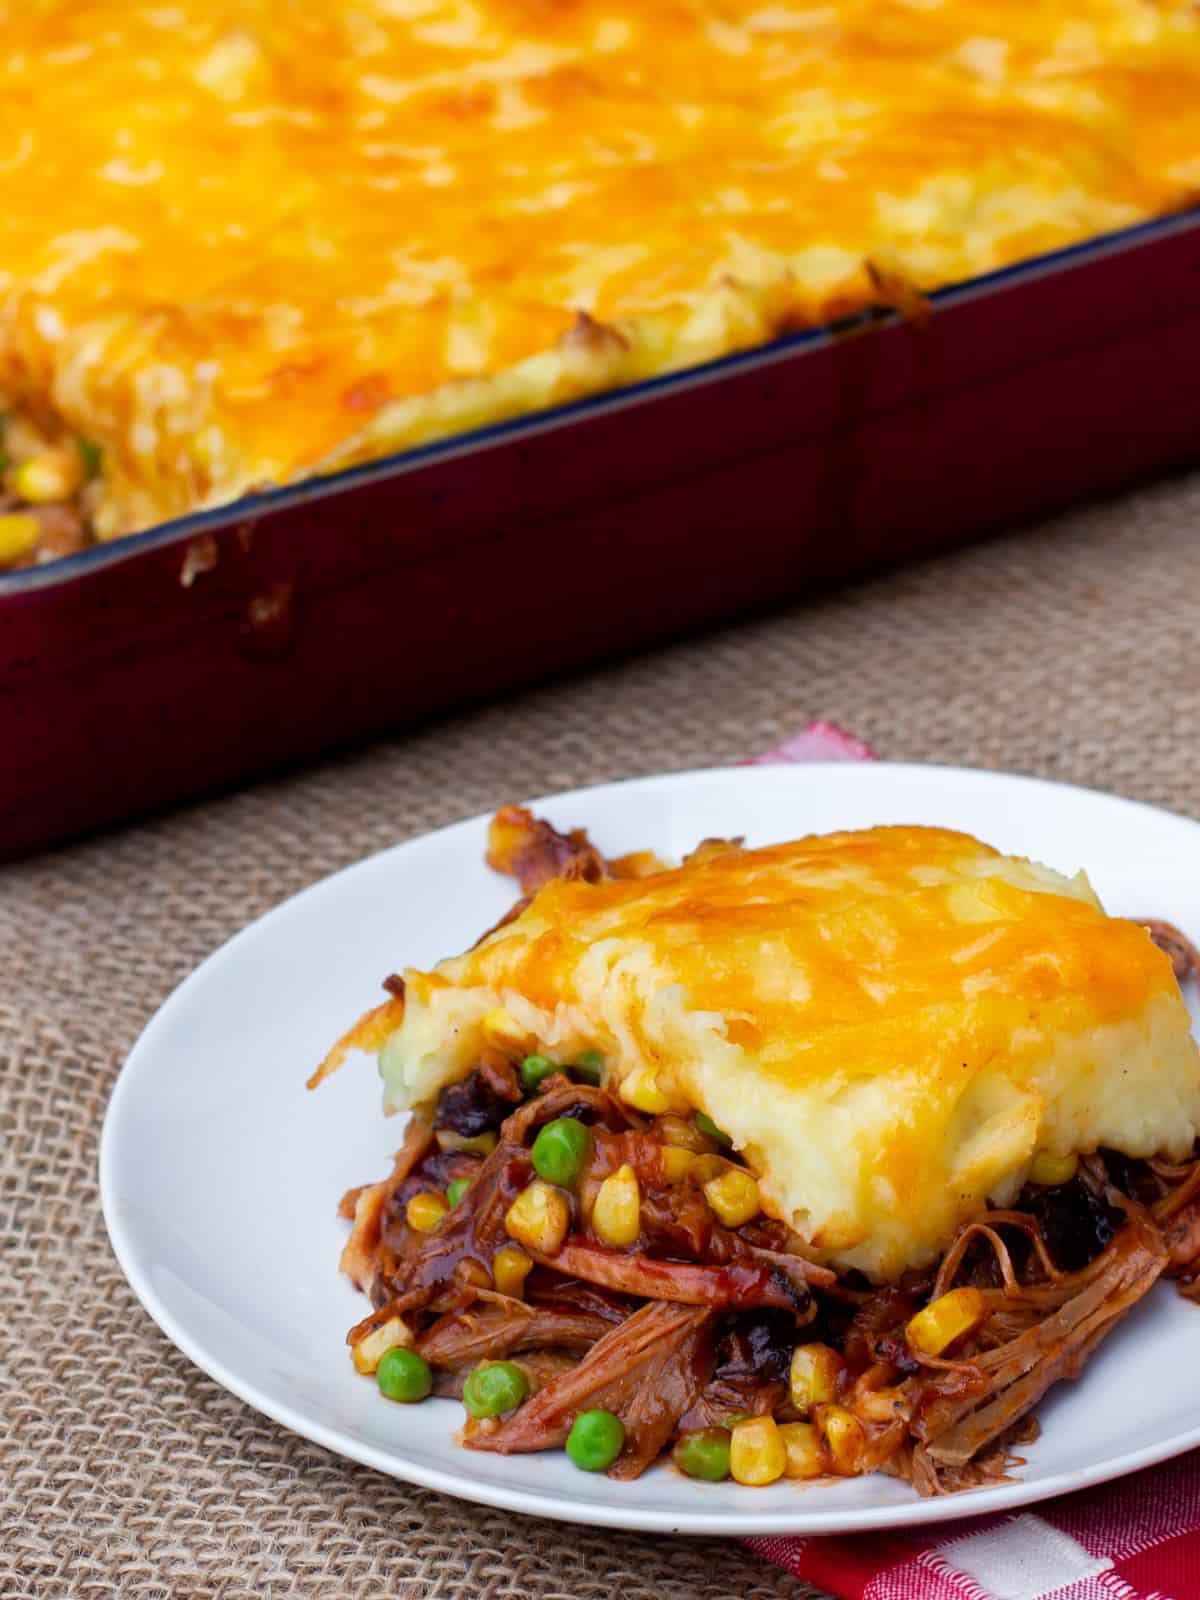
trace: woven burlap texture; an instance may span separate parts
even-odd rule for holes
[[[0,1594],[7,1600],[261,1600],[270,1597],[376,1600],[389,1595],[499,1600],[705,1600],[794,1596],[810,1592],[730,1542],[677,1540],[556,1526],[463,1505],[343,1462],[266,1421],[193,1368],[151,1325],[111,1259],[100,1215],[95,1168],[102,1113],[125,1052],[170,989],[237,928],[313,880],[376,849],[509,798],[659,769],[729,762],[768,746],[815,715],[839,719],[890,758],[1000,767],[1098,786],[1198,814],[1200,777],[1193,764],[1200,612],[1200,477],[1191,477],[983,546],[428,727],[344,758],[0,871]],[[521,648],[536,644],[536,620],[528,620]]]

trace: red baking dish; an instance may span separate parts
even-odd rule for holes
[[[876,316],[778,341],[763,349],[193,516],[40,568],[0,576],[0,853],[10,856],[86,829],[123,819],[343,743],[883,564],[933,552],[1200,457],[1200,211],[1194,210],[1031,261],[935,294],[927,321]]]

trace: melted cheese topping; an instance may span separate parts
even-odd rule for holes
[[[406,971],[405,1017],[384,1048],[381,1061],[389,1108],[422,1102],[471,1069],[501,1007],[524,1046],[568,1062],[586,1048],[599,1049],[621,1093],[638,1103],[657,1090],[664,1110],[702,1110],[727,1132],[758,1174],[765,1207],[803,1234],[817,1258],[884,1278],[936,1258],[964,1218],[1015,1197],[1038,1150],[1063,1155],[1109,1146],[1133,1156],[1186,1155],[1200,1129],[1200,1057],[1169,961],[1138,925],[1105,915],[1086,881],[999,854],[965,834],[897,826],[729,853],[636,881],[550,883],[518,919],[430,973]]]
[[[269,0],[0,0],[0,390],[33,417],[65,424],[106,449],[97,531],[110,536],[313,469],[324,469],[746,346],[871,300],[866,260],[923,287],[955,280],[1176,206],[1200,185],[1200,11],[1188,0],[833,0],[820,4],[738,0],[326,0],[284,8]]]

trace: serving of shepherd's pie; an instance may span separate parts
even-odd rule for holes
[[[1200,1298],[1200,1058],[1178,982],[1200,959],[1178,930],[1106,915],[1089,884],[942,828],[894,826],[816,836],[758,849],[710,838],[674,868],[645,853],[608,861],[589,841],[510,806],[490,826],[488,863],[518,879],[523,898],[465,954],[387,977],[388,1000],[354,1026],[316,1072],[314,1086],[356,1048],[378,1050],[385,1109],[412,1111],[390,1175],[349,1192],[340,1209],[353,1224],[341,1265],[375,1307],[347,1336],[355,1365],[392,1401],[461,1397],[469,1449],[515,1454],[563,1445],[576,1466],[636,1478],[670,1445],[685,1475],[750,1484],[887,1469],[928,1495],[996,1480],[1020,1464],[1014,1448],[1037,1434],[1031,1410],[1059,1378],[1076,1376],[1092,1350],[1166,1272]]]

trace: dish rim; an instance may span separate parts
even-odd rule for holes
[[[749,350],[731,353],[703,363],[410,447],[325,475],[265,489],[219,506],[193,512],[34,567],[0,574],[0,600],[71,582],[158,549],[363,486],[405,475],[433,464],[581,422],[593,416],[647,403],[661,395],[672,395],[830,346],[854,331],[891,326],[903,320],[898,312],[869,308],[842,320],[784,335]],[[1200,228],[1200,202],[1123,228],[1104,232],[931,291],[926,297],[935,309],[947,308],[1067,269]]]
[[[479,829],[493,813],[484,811],[415,835],[321,877],[262,913],[208,954],[162,1001],[128,1053],[107,1102],[100,1138],[99,1183],[102,1210],[111,1248],[131,1290],[163,1334],[200,1370],[253,1409],[292,1432],[340,1456],[398,1479],[478,1504],[557,1521],[640,1531],[706,1536],[810,1535],[867,1532],[961,1521],[996,1512],[1006,1512],[1120,1478],[1200,1447],[1200,1426],[1086,1467],[928,1500],[823,1512],[807,1508],[808,1495],[820,1489],[821,1481],[806,1486],[793,1512],[712,1510],[703,1504],[685,1514],[639,1507],[636,1501],[607,1504],[572,1495],[493,1484],[472,1478],[468,1470],[444,1469],[407,1458],[398,1464],[395,1454],[306,1416],[301,1409],[274,1400],[203,1349],[156,1294],[151,1273],[136,1261],[137,1248],[117,1198],[113,1149],[122,1106],[153,1055],[154,1037],[179,995],[275,913],[350,876],[375,868],[380,859],[432,839]],[[691,768],[608,781],[559,791],[521,802],[535,809],[634,786],[652,792],[682,779],[774,785],[833,771],[852,782],[926,781],[939,776],[985,782],[997,779],[1037,792],[1053,791],[1101,799],[1124,811],[1152,815],[1200,831],[1200,821],[1170,808],[1134,800],[1094,787],[985,768],[942,764],[836,761]]]

